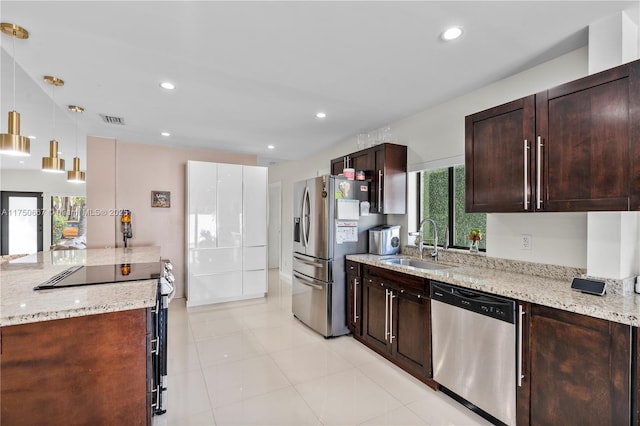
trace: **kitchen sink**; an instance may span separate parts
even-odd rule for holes
[[[381,259],[381,263],[395,265],[399,265],[413,267],[419,269],[429,270],[433,270],[446,269],[451,268],[451,266],[440,264],[433,262],[425,261],[417,259],[403,258],[395,258],[382,260]]]

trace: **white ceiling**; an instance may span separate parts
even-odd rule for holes
[[[211,1],[4,1],[0,2],[1,19],[27,28],[31,38],[15,41],[16,70],[16,110],[22,114],[22,135],[34,135],[31,158],[21,165],[16,158],[2,156],[1,166],[7,168],[38,167],[52,137],[58,139],[69,169],[75,152],[75,116],[65,109],[70,103],[86,108],[79,120],[79,141],[88,134],[141,143],[185,146],[257,154],[261,164],[300,159],[363,131],[374,129],[528,68],[587,44],[587,25],[626,9],[637,15],[638,1],[468,1],[354,1],[279,2]],[[1,35],[1,131],[6,132],[7,111],[13,109],[13,38]],[[462,38],[448,44],[438,39],[442,30],[451,24],[464,27]],[[60,77],[67,83],[53,91],[57,111],[54,131],[51,87],[42,81],[44,74]],[[103,123],[99,113],[124,118],[124,126]],[[176,84],[172,93],[158,87],[166,79]],[[322,121],[314,116],[320,110],[328,116]],[[80,155],[85,166],[84,143],[80,143]],[[159,135],[163,130],[172,133],[169,138]]]

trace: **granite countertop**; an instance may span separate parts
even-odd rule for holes
[[[571,289],[571,278],[548,277],[457,263],[448,263],[451,267],[447,269],[425,270],[399,265],[382,264],[382,260],[394,257],[410,257],[405,255],[393,256],[380,256],[369,254],[358,255],[347,255],[347,259],[374,266],[447,283],[528,302],[634,326],[640,326],[640,295],[633,294],[625,295],[608,292],[603,296],[588,295]]]
[[[157,281],[151,280],[118,283],[113,285],[94,285],[68,288],[34,291],[34,287],[70,267],[76,265],[105,265],[109,264],[154,262],[160,260],[160,248],[156,246],[145,247],[102,249],[68,250],[41,252],[0,264],[0,326],[6,326],[82,316],[155,306]]]

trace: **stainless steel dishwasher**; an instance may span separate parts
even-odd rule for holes
[[[431,286],[432,340],[432,356],[434,380],[443,387],[445,392],[452,393],[475,406],[506,425],[516,425],[516,368],[521,369],[521,360],[516,346],[519,334],[516,329],[515,301],[468,289],[432,281]]]

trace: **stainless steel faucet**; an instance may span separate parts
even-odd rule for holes
[[[423,226],[425,222],[430,222],[432,226],[433,232],[433,243],[434,249],[431,255],[432,258],[437,261],[438,253],[438,237],[436,224],[434,220],[429,218],[424,218],[420,223],[418,228],[419,242],[418,247],[420,260],[423,258],[423,246],[424,248],[423,240],[424,242],[423,233]]]

